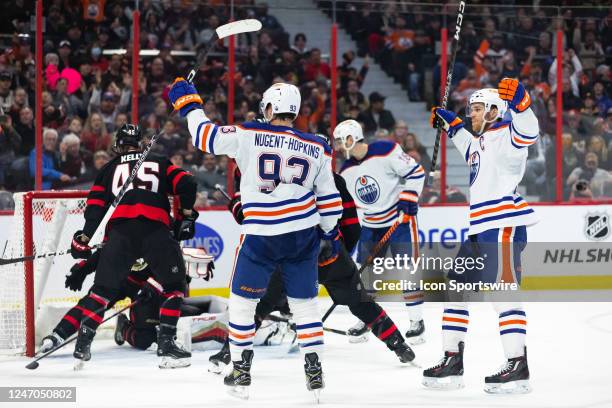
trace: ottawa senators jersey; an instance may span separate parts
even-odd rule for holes
[[[192,175],[184,170],[174,165],[167,158],[147,157],[119,204],[115,209],[107,227],[107,231],[115,221],[140,218],[162,223],[170,227],[170,204],[168,196],[173,195],[178,196],[181,209],[191,209],[195,203],[196,193],[196,184]],[[141,156],[141,152],[131,152],[116,157],[103,167],[97,177],[88,195],[85,212],[85,226],[82,231],[86,236],[91,237],[111,204],[127,179]]]

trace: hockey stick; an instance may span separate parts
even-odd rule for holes
[[[348,332],[344,330],[335,329],[326,327],[323,327],[323,330],[326,331],[334,333],[341,335],[347,336],[348,334]]]
[[[228,201],[231,201],[232,199],[229,195],[223,188],[221,185],[217,184],[215,185],[215,189],[221,193]]]
[[[196,75],[216,41],[232,35],[260,30],[262,26],[258,20],[252,19],[240,20],[223,25],[217,28],[214,35],[209,40],[199,57],[187,76],[187,82],[192,83]],[[95,242],[102,239],[104,230],[114,211],[135,178],[140,168],[162,132],[157,132],[151,139],[149,144],[142,153],[138,161],[134,167],[130,175],[115,198],[95,232],[89,242]]]
[[[15,258],[0,258],[0,266],[16,263],[24,262],[51,257],[66,255],[71,253],[71,248],[63,251],[58,251],[44,254],[28,256],[21,257]],[[97,245],[90,248],[93,250],[97,249],[101,247],[101,245]]]
[[[386,244],[387,242],[395,231],[401,224],[400,219],[394,223],[371,251],[368,257],[365,262],[361,266],[357,273],[360,276],[362,273]],[[321,319],[323,323],[334,310],[338,304],[333,303]],[[411,216],[410,218],[410,222],[413,222]]]
[[[38,362],[53,353],[76,340],[78,336],[78,332],[75,333],[68,339],[61,344],[54,348],[46,352],[25,366],[25,368],[32,370],[36,369],[40,366]],[[139,299],[136,299],[128,305],[118,311],[109,317],[103,320],[100,325],[115,317],[124,311],[131,308],[139,302]],[[96,315],[106,310],[104,307],[95,311]]]
[[[451,86],[455,62],[456,57],[459,46],[461,27],[463,20],[463,16],[466,6],[466,1],[460,1],[459,5],[454,37],[453,48],[450,64],[448,69],[444,94],[441,106],[445,110],[448,103],[449,94]],[[442,133],[439,127],[437,130],[430,171],[427,183],[431,187],[433,179],[439,151]],[[441,52],[446,52],[446,50],[441,50]]]

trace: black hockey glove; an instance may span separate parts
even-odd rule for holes
[[[332,263],[337,260],[339,252],[340,246],[340,235],[338,227],[334,227],[334,229],[327,233],[323,232],[319,227],[320,247],[318,258],[318,264],[320,267],[328,265]]]
[[[234,196],[228,204],[228,208],[232,214],[237,223],[241,225],[244,220],[244,216],[242,208],[240,192],[236,192]]]
[[[89,239],[84,235],[82,230],[77,230],[74,235],[71,244],[71,254],[74,259],[87,259],[92,255],[92,248],[88,245]]]
[[[191,214],[187,215],[181,214],[181,218],[177,218],[174,223],[173,229],[173,233],[176,240],[180,241],[192,239],[195,235],[196,220],[197,220],[199,214],[196,210],[192,210]]]
[[[100,251],[98,250],[87,260],[83,260],[73,265],[68,276],[66,274],[65,287],[73,291],[78,291],[82,289],[82,285],[87,275],[95,271],[99,258]]]

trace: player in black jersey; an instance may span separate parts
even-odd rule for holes
[[[131,266],[138,258],[142,258],[150,267],[155,280],[161,284],[160,290],[164,299],[160,309],[160,328],[157,339],[160,368],[170,368],[190,365],[190,353],[178,347],[175,342],[176,328],[184,295],[185,266],[179,245],[170,232],[170,206],[168,195],[178,195],[180,224],[178,240],[188,239],[194,236],[197,213],[193,210],[196,194],[196,184],[192,176],[166,159],[146,157],[132,184],[114,211],[106,228],[107,239],[102,249],[92,289],[82,303],[83,312],[74,353],[74,357],[80,361],[76,367],[91,358],[90,346],[110,300],[115,298]],[[87,259],[92,253],[88,243],[112,202],[129,176],[141,153],[141,131],[137,125],[126,124],[117,133],[114,148],[118,155],[103,167],[89,192],[85,212],[85,227],[74,234],[71,247],[72,257]]]
[[[358,242],[361,229],[354,200],[348,190],[344,179],[334,172],[334,180],[341,197],[343,205],[343,211],[339,224],[342,244],[337,255],[330,258],[325,249],[322,249],[319,258],[318,278],[320,284],[324,285],[333,301],[340,305],[347,305],[352,314],[359,318],[374,335],[387,345],[390,350],[395,352],[402,363],[413,361],[415,355],[394,323],[381,306],[372,299],[363,288],[357,267],[349,255]],[[262,320],[276,309],[282,309],[286,301],[281,277],[279,273],[273,273],[266,292],[256,307],[255,324],[258,329],[261,324]],[[214,372],[221,372],[224,366],[230,363],[229,345],[227,340],[221,351],[210,357],[211,366],[210,370]],[[240,193],[236,192],[228,207],[237,222],[241,224],[243,217],[240,199]],[[239,181],[233,185],[239,186]]]

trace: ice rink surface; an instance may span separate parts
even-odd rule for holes
[[[323,365],[326,386],[321,395],[321,404],[327,407],[405,407],[417,408],[456,407],[549,408],[556,407],[612,408],[612,303],[531,303],[525,306],[528,317],[528,354],[533,392],[526,395],[486,395],[482,389],[484,376],[494,373],[504,361],[495,313],[489,304],[472,304],[464,363],[466,388],[454,391],[430,391],[421,386],[422,369],[400,364],[392,352],[372,335],[367,343],[349,344],[344,336],[329,333],[325,335],[326,348]],[[127,346],[117,347],[111,339],[94,341],[92,359],[82,372],[73,372],[72,345],[41,362],[38,370],[30,371],[23,368],[29,359],[22,357],[0,358],[0,386],[75,386],[77,390],[77,403],[0,403],[2,407],[44,406],[55,407],[147,408],[198,407],[301,407],[314,405],[314,399],[305,387],[302,359],[299,354],[287,354],[287,345],[256,348],[252,371],[253,383],[248,402],[228,396],[221,377],[207,372],[208,358],[214,351],[194,352],[191,368],[164,370],[157,369],[157,358],[153,351],[138,351]],[[430,303],[425,306],[426,343],[414,347],[417,362],[425,368],[437,363],[441,355],[441,321],[442,303]],[[330,327],[345,329],[354,324],[355,320],[344,307],[338,307],[326,323]],[[387,310],[403,332],[408,326],[406,308],[399,304],[385,304]],[[322,312],[330,303],[327,298],[321,301]]]

